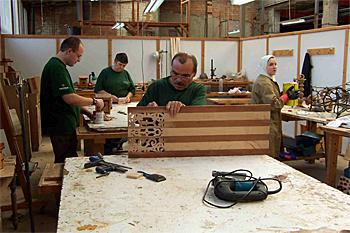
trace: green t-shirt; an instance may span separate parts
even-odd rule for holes
[[[117,97],[125,97],[130,91],[134,96],[135,94],[135,87],[133,82],[129,74],[125,69],[121,72],[116,72],[110,67],[106,67],[108,68],[103,69],[98,77],[97,82],[94,89],[95,93],[99,92],[99,91],[103,90]]]
[[[162,79],[158,80],[150,85],[147,90],[140,102],[139,101],[138,106],[147,106],[151,102],[156,102],[158,106],[164,106],[170,101],[179,101],[187,106],[194,105],[207,105],[206,98],[206,88],[204,85],[194,82],[191,83],[187,89],[181,91],[177,90],[173,87],[169,81],[169,77],[167,77]]]
[[[67,104],[63,99],[62,96],[66,94],[75,93],[72,81],[69,73],[64,63],[56,57],[52,57],[44,67],[41,78],[41,91],[40,96],[42,128],[43,132],[55,135],[73,134],[76,128],[79,124],[80,111],[80,107]]]

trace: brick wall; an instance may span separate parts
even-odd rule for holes
[[[77,7],[75,1],[67,4],[58,3],[52,4],[45,4],[43,8],[43,15],[41,14],[42,10],[40,5],[36,5],[34,10],[35,14],[35,34],[67,34],[67,26],[74,27],[79,27]],[[228,31],[239,28],[239,24],[240,10],[239,6],[232,6],[229,0],[212,0],[212,14],[208,16],[208,37],[222,37],[226,36]],[[93,2],[85,3],[85,11],[90,11],[90,20],[115,21],[132,21],[132,3],[128,0],[123,1],[118,1],[118,4],[111,2]],[[204,19],[205,15],[206,4],[206,0],[191,0],[191,8],[190,35],[193,37],[205,37],[205,23]],[[161,22],[180,22],[180,0],[165,0],[160,9],[159,14],[155,13],[144,16],[144,20],[158,21],[158,17]],[[83,26],[83,34],[90,35],[128,35],[125,29],[113,30],[109,27],[89,26]],[[246,23],[248,28],[246,28],[247,34],[250,35],[254,32],[256,26],[257,10],[258,4],[249,4],[246,8]],[[165,36],[176,36],[177,31],[173,28],[149,28],[146,34]],[[139,20],[142,21],[142,12],[148,2],[145,1],[139,4]],[[135,15],[137,6],[135,2],[134,7]],[[87,7],[87,3],[91,5],[91,8]],[[133,18],[137,19],[136,15]]]

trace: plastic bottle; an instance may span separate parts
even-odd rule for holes
[[[90,79],[92,84],[95,85],[97,81],[97,77],[96,77],[94,72],[91,72],[90,76],[91,74],[91,78]]]
[[[219,80],[219,92],[223,92],[223,87],[224,81],[221,77]]]

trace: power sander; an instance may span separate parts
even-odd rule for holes
[[[278,193],[282,189],[282,185],[280,181],[274,178],[257,178],[253,177],[251,172],[244,169],[240,169],[235,171],[229,172],[213,171],[212,173],[213,179],[209,183],[203,197],[203,202],[221,208],[227,208],[232,206],[239,202],[244,202],[261,201],[267,198],[268,195]],[[216,197],[222,200],[227,201],[233,202],[233,204],[226,206],[220,206],[210,202],[205,198],[210,185],[211,183],[214,188],[214,193]],[[263,180],[272,180],[277,182],[279,186],[276,190],[269,191],[267,186]]]

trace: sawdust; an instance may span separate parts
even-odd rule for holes
[[[77,228],[78,231],[91,231],[96,229],[97,227],[97,225],[94,225],[89,224],[85,225],[78,227]]]

